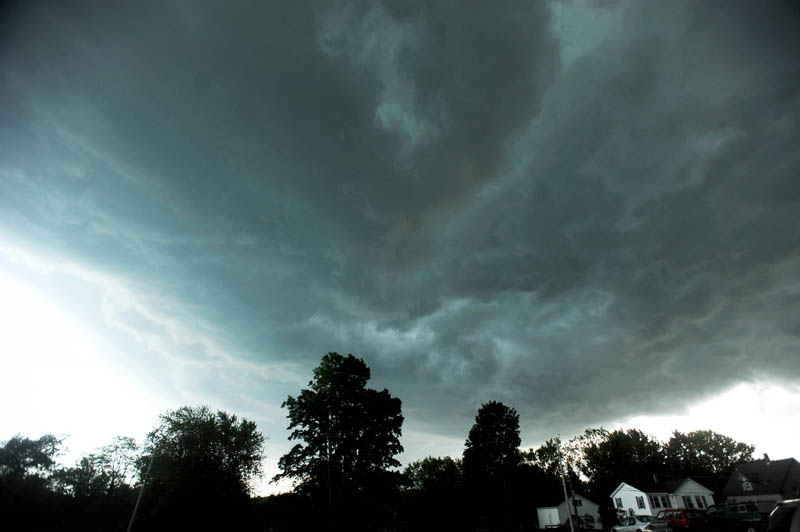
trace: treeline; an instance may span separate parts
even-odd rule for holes
[[[560,472],[564,473],[569,488],[605,505],[618,482],[689,476],[714,489],[721,489],[734,463],[751,459],[754,448],[710,431],[675,433],[667,443],[656,440],[637,430],[590,429],[565,443],[553,438],[536,449],[520,450],[519,416],[513,408],[492,400],[482,405],[467,436],[462,457],[430,457],[410,463],[401,471],[395,456],[403,450],[400,441],[402,423],[401,402],[387,391],[367,388],[371,372],[362,359],[328,352],[317,367],[307,389],[285,400],[293,448],[278,461],[281,471],[274,479],[288,478],[294,482],[293,492],[269,497],[252,497],[253,482],[261,476],[264,439],[252,421],[204,407],[185,407],[166,413],[140,447],[130,438],[118,438],[67,468],[56,463],[64,441],[50,434],[35,440],[18,435],[0,446],[0,513],[4,527],[31,530],[253,530],[531,530],[537,527],[535,506],[556,504],[564,498]],[[603,517],[606,530],[615,518],[612,507],[605,507]]]
[[[4,529],[106,531],[127,530],[138,495],[142,495],[134,528],[138,530],[181,530],[190,527],[201,530],[229,526],[246,530],[251,523],[251,481],[261,475],[264,437],[257,431],[255,423],[221,411],[215,413],[205,407],[184,407],[162,415],[160,424],[149,434],[140,448],[132,438],[117,437],[109,444],[81,458],[73,467],[61,467],[57,462],[64,441],[51,434],[33,440],[17,434],[0,448],[0,513]]]
[[[522,451],[513,447],[514,437],[519,435],[516,410],[499,403],[490,402],[482,406],[467,440],[462,458],[430,457],[409,464],[403,472],[409,488],[405,493],[406,513],[413,530],[449,529],[457,527],[469,530],[532,530],[539,527],[535,507],[559,505],[564,499],[564,483],[569,493],[579,493],[600,504],[601,528],[608,530],[618,522],[618,516],[610,501],[610,494],[622,481],[645,486],[660,480],[690,477],[720,494],[735,464],[752,459],[754,447],[709,430],[686,433],[675,431],[667,442],[662,442],[637,429],[623,430],[588,429],[582,434],[563,443],[556,437],[535,448]],[[485,434],[485,452],[477,460],[471,445],[477,432]],[[496,421],[500,416],[485,416],[491,410],[501,413],[505,421]],[[594,523],[583,522],[578,524],[591,528]]]

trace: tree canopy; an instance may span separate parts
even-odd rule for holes
[[[388,469],[400,465],[394,456],[403,450],[399,440],[403,421],[400,400],[391,396],[387,389],[379,391],[365,387],[371,376],[370,370],[363,360],[350,355],[344,356],[337,353],[328,353],[322,359],[306,389],[302,390],[297,397],[289,396],[282,406],[288,409],[290,440],[300,441],[278,461],[282,471],[274,479],[293,478],[300,491],[334,503],[345,495],[361,493],[381,478]]]
[[[17,481],[29,477],[48,478],[56,464],[55,459],[61,450],[62,439],[58,438],[52,434],[46,434],[37,439],[31,439],[18,434],[6,442],[0,449],[0,478],[10,481]]]
[[[144,454],[139,461],[140,476],[143,480],[151,460],[152,466],[145,492],[151,517],[156,515],[167,528],[171,523],[180,522],[185,526],[187,516],[194,516],[208,524],[218,517],[229,519],[237,510],[246,506],[252,486],[251,482],[261,474],[264,438],[253,422],[222,411],[212,412],[208,407],[183,407],[161,416],[161,424],[147,436]]]
[[[519,449],[521,442],[519,431],[519,416],[515,409],[495,401],[489,401],[480,407],[474,424],[470,430],[466,441],[463,456],[464,468],[466,477],[495,478],[508,473],[521,463],[521,455]]]
[[[18,434],[7,441],[0,447],[0,512],[4,528],[32,530],[44,529],[57,511],[60,501],[53,488],[58,471],[57,457],[60,453],[63,439],[50,434],[43,435],[35,440]]]
[[[130,489],[129,483],[135,471],[136,461],[138,457],[138,449],[134,438],[118,436],[97,452],[88,454],[82,457],[75,466],[61,469],[56,474],[56,480],[62,490],[76,498],[83,498],[101,495],[110,495],[121,489]]]
[[[412,489],[430,492],[452,490],[456,489],[462,484],[462,467],[461,460],[455,459],[448,456],[442,457],[430,457],[415,461],[406,466],[404,472]]]
[[[723,475],[729,474],[733,466],[737,463],[752,460],[754,446],[737,441],[729,437],[710,430],[700,430],[687,433],[676,431],[664,447],[666,458],[674,473],[683,476],[703,477]]]
[[[583,449],[583,455],[581,465],[581,473],[591,480],[593,491],[599,496],[606,496],[623,480],[630,482],[652,481],[654,475],[664,478],[665,466],[662,443],[637,429],[630,429],[626,431],[617,430],[603,434],[602,437],[589,442]]]
[[[515,409],[495,401],[488,401],[479,408],[475,421],[468,434],[463,453],[463,464],[465,488],[469,499],[471,518],[483,528],[496,529],[509,529],[518,525],[520,514],[513,508],[516,482],[522,461],[522,457],[519,449],[521,442],[519,431],[519,416]]]

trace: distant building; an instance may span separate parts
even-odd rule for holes
[[[800,498],[800,463],[793,458],[777,460],[770,460],[766,454],[764,459],[736,465],[723,490],[723,495],[728,503],[753,502],[757,504],[759,512],[764,513],[770,512],[778,502],[789,499]]]
[[[569,510],[571,510],[573,515],[573,519],[579,519],[585,528],[602,530],[598,504],[575,492],[570,500],[570,507],[568,511],[567,506],[567,501],[561,500],[560,504],[549,506],[537,507],[537,513],[539,528],[556,527],[562,525],[568,521]]]
[[[637,483],[637,486],[623,482],[612,492],[611,497],[614,508],[620,513],[636,515],[656,515],[659,510],[666,508],[704,509],[714,504],[713,494],[712,490],[689,478],[659,482]]]

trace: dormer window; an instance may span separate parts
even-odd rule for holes
[[[745,491],[753,491],[753,487],[751,482],[750,481],[746,479],[741,482],[742,490]]]

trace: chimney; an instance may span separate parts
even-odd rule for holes
[[[767,453],[764,453],[763,458],[764,461],[766,465],[770,465],[771,462],[769,457]]]

